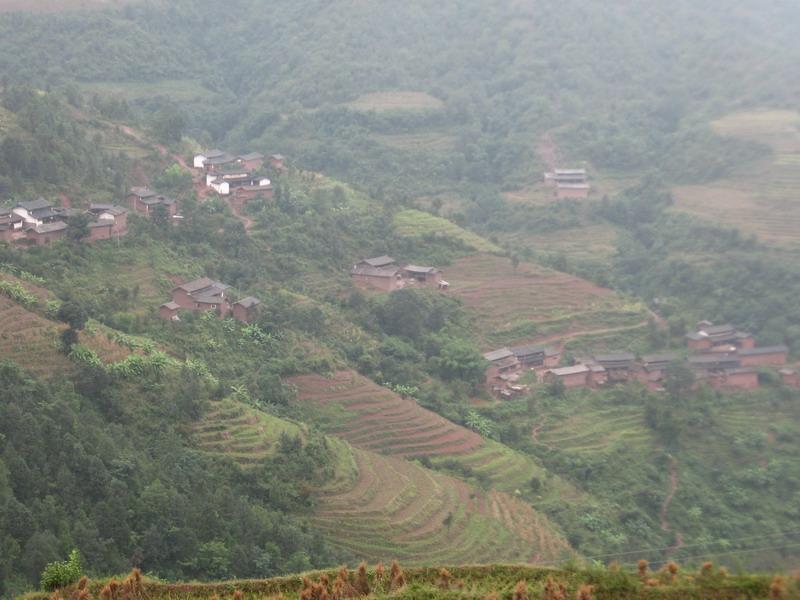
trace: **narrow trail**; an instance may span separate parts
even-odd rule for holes
[[[231,209],[234,215],[243,223],[245,231],[248,232],[254,227],[255,223],[253,219],[242,214],[238,209],[231,205]]]
[[[677,469],[677,461],[674,457],[670,457],[670,464],[669,471],[670,481],[668,493],[663,502],[659,513],[660,527],[664,532],[668,532],[672,531],[672,527],[667,518],[667,513],[677,491],[679,484],[679,477]],[[664,552],[664,557],[667,558],[675,552],[681,549],[684,544],[683,533],[675,531],[676,542]]]
[[[539,436],[547,422],[546,418],[539,423],[534,426],[531,432],[531,437],[534,442],[541,445],[545,446],[548,450],[553,450],[555,447],[539,440]]]
[[[545,344],[557,341],[562,341],[558,348],[563,350],[566,340],[584,336],[600,335],[627,331],[641,328],[647,325],[649,321],[643,321],[636,324],[616,327],[591,330],[576,330],[532,339],[532,340],[521,342],[519,343],[538,345]]]

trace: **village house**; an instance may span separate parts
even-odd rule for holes
[[[8,208],[0,208],[0,241],[10,243],[15,239],[23,235],[23,229],[24,219],[18,214],[13,212]]]
[[[193,168],[204,170],[208,173],[215,172],[229,168],[236,168],[243,169],[249,172],[257,171],[263,167],[264,157],[261,153],[253,152],[240,155],[232,155],[219,150],[212,150],[207,152],[195,155],[193,159]]]
[[[800,387],[800,373],[797,369],[791,368],[785,368],[780,370],[780,374],[782,378],[782,382],[786,385],[796,387]]]
[[[617,352],[619,353],[603,354],[594,355],[591,363],[601,366],[605,369],[607,380],[613,382],[626,381],[630,379],[636,366],[636,358],[633,354],[625,352]]]
[[[268,161],[271,168],[278,171],[285,171],[287,168],[285,162],[285,157],[280,154],[274,154],[269,156]]]
[[[248,323],[253,321],[257,317],[258,307],[261,303],[256,297],[248,296],[234,303],[232,307],[232,316],[237,320]]]
[[[589,194],[591,187],[588,182],[587,173],[585,169],[556,169],[552,172],[545,173],[545,184],[551,187],[555,188],[555,194],[559,199],[572,198],[587,198]]]
[[[553,383],[556,381],[561,381],[566,389],[570,389],[582,387],[588,387],[591,383],[591,370],[586,364],[578,364],[571,366],[550,369],[544,372],[543,381],[547,383]]]
[[[638,380],[652,390],[658,390],[662,389],[663,381],[666,375],[666,371],[669,365],[679,360],[679,356],[675,353],[664,353],[662,354],[653,354],[643,356],[641,362],[641,369],[637,374]]]
[[[15,214],[23,220],[23,227],[34,226],[40,226],[46,223],[50,223],[60,219],[62,215],[52,204],[43,198],[31,201],[21,202],[16,205],[12,211]]]
[[[752,334],[739,331],[729,324],[715,325],[708,321],[701,321],[697,326],[696,331],[686,335],[688,348],[697,351],[718,351],[729,352],[739,349],[746,349],[753,348],[755,344]]]
[[[560,360],[560,352],[556,349],[538,345],[524,345],[510,348],[511,352],[515,355],[520,364],[524,368],[553,368],[557,366]]]
[[[165,209],[168,216],[173,217],[177,214],[177,202],[175,199],[160,195],[145,187],[133,187],[125,198],[131,210],[150,217],[159,206]]]
[[[501,375],[507,374],[516,371],[520,368],[520,364],[513,352],[506,347],[483,354],[483,358],[489,362],[489,367],[486,376],[487,381],[491,381],[498,378]]]
[[[230,286],[206,277],[198,279],[178,286],[172,290],[172,302],[178,305],[179,309],[193,311],[207,311],[212,310],[225,317],[230,310],[230,304],[226,296],[226,292]]]
[[[363,259],[352,268],[350,273],[351,279],[356,286],[366,289],[374,289],[389,292],[402,288],[403,284],[402,273],[395,260],[391,257],[385,255],[379,257]]]
[[[215,190],[219,195],[226,196],[238,193],[241,199],[246,201],[247,196],[255,197],[260,194],[266,197],[272,197],[273,191],[270,179],[262,176],[257,175],[242,169],[234,169],[222,172],[208,173],[206,176],[206,186]]]
[[[179,320],[179,316],[178,313],[181,307],[178,303],[171,301],[161,305],[159,308],[159,315],[162,319],[169,320]]]
[[[408,265],[402,268],[403,276],[423,285],[431,285],[441,288],[443,283],[442,276],[442,272],[434,267],[412,265]]]
[[[39,246],[47,245],[63,237],[66,233],[68,225],[62,221],[53,221],[27,228],[26,233],[26,238],[31,244]]]
[[[97,203],[91,203],[86,213],[92,216],[93,220],[89,223],[90,234],[88,240],[93,241],[115,237],[119,237],[127,234],[127,219],[128,211],[124,208],[113,204]]]
[[[717,371],[740,368],[741,364],[739,357],[735,354],[713,353],[691,356],[688,360],[689,367],[696,371],[704,372]]]
[[[738,354],[740,361],[742,367],[765,366],[781,366],[786,364],[789,348],[783,345],[778,346],[760,347],[739,350]]]

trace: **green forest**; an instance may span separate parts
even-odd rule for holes
[[[649,578],[631,575],[639,558],[650,562],[656,587],[678,583],[669,561],[694,569],[707,559],[732,571],[788,572],[798,565],[800,389],[787,384],[776,367],[759,367],[757,391],[712,390],[676,360],[659,392],[638,381],[574,391],[523,374],[524,394],[499,401],[484,383],[489,349],[534,341],[560,347],[562,367],[599,352],[688,354],[684,336],[701,320],[732,324],[764,346],[787,345],[789,367],[800,359],[800,241],[794,194],[800,190],[799,11],[794,2],[651,2],[614,6],[596,0],[354,2],[233,0],[227,3],[143,0],[97,10],[0,13],[0,209],[40,197],[75,211],[95,202],[122,204],[129,188],[145,185],[178,199],[180,220],[129,214],[127,236],[91,244],[74,218],[64,239],[38,248],[0,241],[0,597],[11,598],[44,586],[42,574],[77,550],[82,574],[98,579],[136,569],[161,582],[269,578],[367,561],[404,561],[419,587],[382,589],[381,593],[423,597],[531,597],[513,591],[515,573],[485,574],[476,596],[441,580],[440,566],[505,562],[564,567],[570,596],[586,585],[637,596]],[[208,148],[285,155],[288,168],[265,167],[273,192],[239,207],[212,193],[183,164]],[[249,324],[195,312],[167,322],[157,313],[176,285],[201,276],[227,283],[231,298],[258,297],[258,315]],[[412,286],[387,295],[355,286],[347,274],[358,260],[387,254],[406,264],[441,268],[450,290]],[[553,167],[587,168],[593,193],[586,199],[556,200],[540,180]],[[735,585],[753,586],[753,598],[771,597],[770,580],[742,577]],[[545,594],[545,575],[528,573],[536,594]],[[302,594],[293,586],[263,593]]]

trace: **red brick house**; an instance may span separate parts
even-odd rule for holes
[[[240,210],[250,201],[259,197],[269,199],[274,198],[274,189],[270,182],[265,185],[254,185],[248,184],[229,187],[231,195],[229,202],[235,210]]]
[[[26,237],[30,243],[39,246],[47,245],[63,237],[67,230],[67,224],[62,221],[55,221],[32,227],[26,230]]]
[[[117,205],[92,203],[87,211],[95,220],[89,223],[90,234],[87,241],[93,241],[113,238],[122,236],[127,234],[127,210]]]
[[[249,296],[234,303],[232,307],[232,314],[235,319],[244,322],[252,322],[257,317],[258,307],[261,301],[254,297]]]
[[[230,286],[205,277],[178,286],[172,290],[172,301],[181,309],[192,311],[214,311],[223,317],[229,313],[231,308],[226,293]]]
[[[241,155],[236,157],[236,164],[250,171],[257,171],[262,168],[264,161],[264,155],[256,152],[252,152],[247,154]]]
[[[784,384],[790,386],[796,387],[800,387],[800,373],[796,369],[790,368],[785,368],[780,370],[781,377]]]
[[[606,375],[608,381],[627,381],[631,378],[636,367],[636,358],[633,354],[625,352],[620,352],[611,354],[598,354],[593,357],[592,364],[601,366],[605,369]]]
[[[406,265],[402,270],[404,277],[425,285],[440,286],[442,282],[442,272],[434,267],[430,267],[413,265]]]
[[[384,255],[377,257],[364,259],[352,267],[350,274],[351,279],[356,286],[365,289],[374,289],[389,292],[402,288],[404,284],[401,270],[397,265],[394,258]]]
[[[586,364],[579,364],[573,366],[550,369],[545,372],[543,380],[548,383],[559,381],[563,383],[565,388],[570,389],[581,387],[588,387],[592,380],[591,370]]]
[[[487,383],[491,383],[499,379],[504,376],[519,370],[521,365],[514,353],[509,348],[503,348],[483,354],[484,358],[490,363],[486,373],[486,379]]]
[[[709,382],[713,388],[720,389],[754,390],[760,387],[757,370],[752,368],[742,367],[743,368],[729,369],[715,377],[710,378]]]
[[[555,194],[558,199],[583,199],[588,198],[591,189],[589,184],[585,183],[558,183],[556,186],[556,190]]]
[[[285,171],[287,168],[285,162],[285,157],[280,154],[274,154],[269,157],[269,163],[270,167],[276,170],[281,171]]]
[[[178,313],[181,307],[178,303],[170,301],[161,305],[159,308],[159,315],[162,319],[169,320],[179,320]]]
[[[134,187],[126,197],[127,203],[131,210],[150,217],[157,207],[162,206],[170,217],[174,217],[177,213],[177,202],[175,199],[160,195],[144,187]]]
[[[764,366],[780,366],[786,364],[789,349],[785,346],[779,345],[780,346],[761,347],[739,350],[738,355],[740,359],[740,363],[742,367]]]

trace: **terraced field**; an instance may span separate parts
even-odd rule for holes
[[[616,241],[618,233],[612,226],[605,224],[593,224],[585,226],[542,233],[519,232],[504,238],[516,247],[528,248],[535,252],[545,254],[564,254],[568,259],[587,262],[598,261],[607,261],[616,251]]]
[[[753,234],[765,242],[800,250],[800,113],[789,111],[752,111],[733,114],[713,123],[716,130],[723,134],[763,143],[772,149],[772,155],[741,170],[734,176],[705,185],[681,186],[674,189],[676,209]]]
[[[450,221],[432,214],[414,209],[399,211],[394,218],[395,231],[402,237],[417,238],[429,235],[437,235],[459,240],[469,247],[482,252],[503,252],[499,247],[478,235],[462,228]]]
[[[589,331],[617,327],[634,326],[646,320],[642,306],[635,303],[626,304],[624,300],[610,290],[598,287],[583,279],[524,262],[514,269],[509,259],[486,254],[477,254],[458,260],[445,270],[445,277],[451,284],[451,293],[463,300],[466,307],[473,311],[477,332],[486,348],[568,333],[577,329]]]
[[[386,91],[365,94],[345,105],[349,108],[360,111],[392,112],[399,111],[411,111],[438,110],[444,107],[444,103],[439,99],[424,92],[412,91]]]
[[[356,449],[336,438],[329,438],[329,447],[332,451],[335,476],[315,492],[317,509],[311,519],[317,527],[328,533],[330,542],[348,550],[360,558],[386,561],[398,558],[411,565],[435,558],[449,564],[483,563],[495,561],[531,562],[557,560],[574,555],[569,546],[545,517],[523,502],[503,493],[481,491],[460,480],[432,471],[400,458],[383,456],[363,449]],[[302,426],[259,412],[230,399],[215,404],[201,421],[190,428],[200,448],[207,452],[232,457],[242,468],[250,468],[269,458],[274,453],[282,433],[304,435]]]
[[[382,456],[362,450],[354,450],[355,469],[324,490],[319,500],[319,509],[313,519],[316,525],[328,533],[331,542],[349,550],[360,558],[372,560],[398,559],[410,564],[420,564],[434,559],[454,564],[485,563],[492,560],[533,562],[567,558],[571,553],[566,540],[554,533],[551,524],[528,505],[504,493],[479,491],[454,478],[428,470],[398,458]]]
[[[61,353],[58,346],[60,332],[67,327],[48,320],[26,309],[4,296],[0,296],[0,359],[9,359],[38,375],[45,376],[54,373],[62,373],[72,371],[73,364]]]
[[[641,448],[644,452],[655,443],[651,431],[645,423],[643,410],[639,407],[612,407],[587,405],[558,420],[552,418],[543,420],[534,429],[533,436],[536,442],[549,447],[580,454],[593,454],[610,450],[616,446],[621,445],[628,449]]]
[[[282,433],[303,436],[304,430],[300,426],[285,420],[279,419],[246,406],[239,402],[228,399],[215,404],[209,412],[197,423],[191,426],[191,431],[200,448],[208,452],[232,457],[240,466],[245,467],[256,465],[274,453]]]
[[[419,406],[415,400],[402,398],[390,390],[382,387],[350,371],[341,371],[328,378],[318,375],[305,375],[292,378],[286,381],[298,389],[298,403],[307,405],[306,418],[319,424],[326,431],[344,439],[359,448],[403,458],[428,457],[433,465],[441,466],[450,461],[454,461],[487,479],[494,487],[508,491],[525,488],[532,477],[544,477],[544,470],[530,459],[500,444],[483,438],[477,434]],[[569,490],[553,487],[553,493],[570,494]]]

